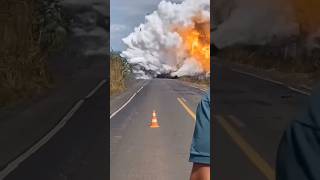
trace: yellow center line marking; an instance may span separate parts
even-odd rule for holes
[[[232,121],[233,121],[234,124],[241,128],[245,127],[245,124],[239,119],[235,116],[233,115],[228,115],[227,117]]]
[[[196,116],[194,112],[185,104],[181,98],[177,98],[177,99],[182,106],[188,113],[193,119],[195,121],[196,120]]]
[[[263,175],[265,175],[268,180],[274,180],[275,178],[275,173],[273,168],[263,159],[259,153],[255,151],[253,147],[249,144],[247,143],[245,139],[241,137],[241,136],[223,117],[219,116],[217,116],[219,122],[227,133],[229,134],[234,141],[240,148],[252,163],[260,170]],[[187,104],[185,104],[181,98],[177,98],[177,99],[182,106],[194,120],[196,120],[196,116],[194,112],[189,108]]]
[[[275,173],[273,168],[262,158],[260,154],[255,151],[253,147],[251,147],[231,125],[231,124],[228,123],[227,120],[220,116],[217,116],[217,118],[219,122],[227,133],[229,134],[234,141],[240,148],[252,163],[260,170],[263,175],[265,175],[268,180],[274,180],[275,178]]]

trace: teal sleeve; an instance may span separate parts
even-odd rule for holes
[[[276,175],[276,180],[316,180],[320,179],[320,88],[316,88],[312,94],[307,102],[307,105],[301,112],[290,124],[284,133],[281,140],[279,145],[277,154]]]
[[[191,146],[190,150],[190,154],[189,161],[194,163],[209,164],[210,164],[210,98],[208,92],[202,99],[200,103],[198,105],[196,113],[196,122],[193,137]]]

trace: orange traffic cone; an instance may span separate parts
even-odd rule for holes
[[[152,118],[150,126],[150,128],[158,128],[161,126],[158,124],[158,120],[157,119],[155,109],[152,114]]]

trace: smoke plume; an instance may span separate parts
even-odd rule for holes
[[[215,27],[213,34],[213,42],[218,48],[222,48],[235,45],[264,45],[276,39],[279,40],[294,36],[299,36],[306,37],[313,40],[315,36],[320,36],[320,1],[314,0],[215,0],[213,6],[215,15],[214,19]]]
[[[213,41],[218,48],[223,48],[231,45],[240,44],[246,44],[263,45],[269,42],[275,38],[285,38],[297,34],[298,30],[298,25],[295,21],[292,6],[283,0],[236,0],[231,4],[235,7],[230,11],[230,7],[223,7],[230,13],[225,15],[226,17],[220,17],[226,19],[222,23],[218,25],[216,30],[213,32],[214,36]],[[223,12],[224,10],[219,9],[221,7],[215,7]]]
[[[150,78],[160,74],[170,74],[173,76],[196,75],[200,73],[210,73],[210,0],[186,0],[179,4],[167,1],[163,1],[158,5],[158,9],[145,17],[145,22],[136,27],[132,33],[127,37],[123,39],[124,44],[126,44],[127,49],[120,54],[124,57],[133,65],[134,71],[138,78]]]

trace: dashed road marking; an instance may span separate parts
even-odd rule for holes
[[[266,162],[258,152],[256,152],[254,148],[248,143],[246,141],[228,122],[226,119],[221,116],[216,116],[219,122],[223,128],[231,138],[239,147],[242,151],[248,158],[260,171],[268,180],[274,180],[275,178],[275,172],[273,168]]]
[[[194,112],[187,106],[189,105],[187,105],[183,102],[184,101],[180,99],[182,98],[177,98],[177,99],[182,106],[188,113],[192,118],[195,122],[196,118],[196,116]]]
[[[240,120],[240,119],[233,115],[228,115],[227,117],[236,125],[240,128],[244,128],[246,126],[245,123]]]

